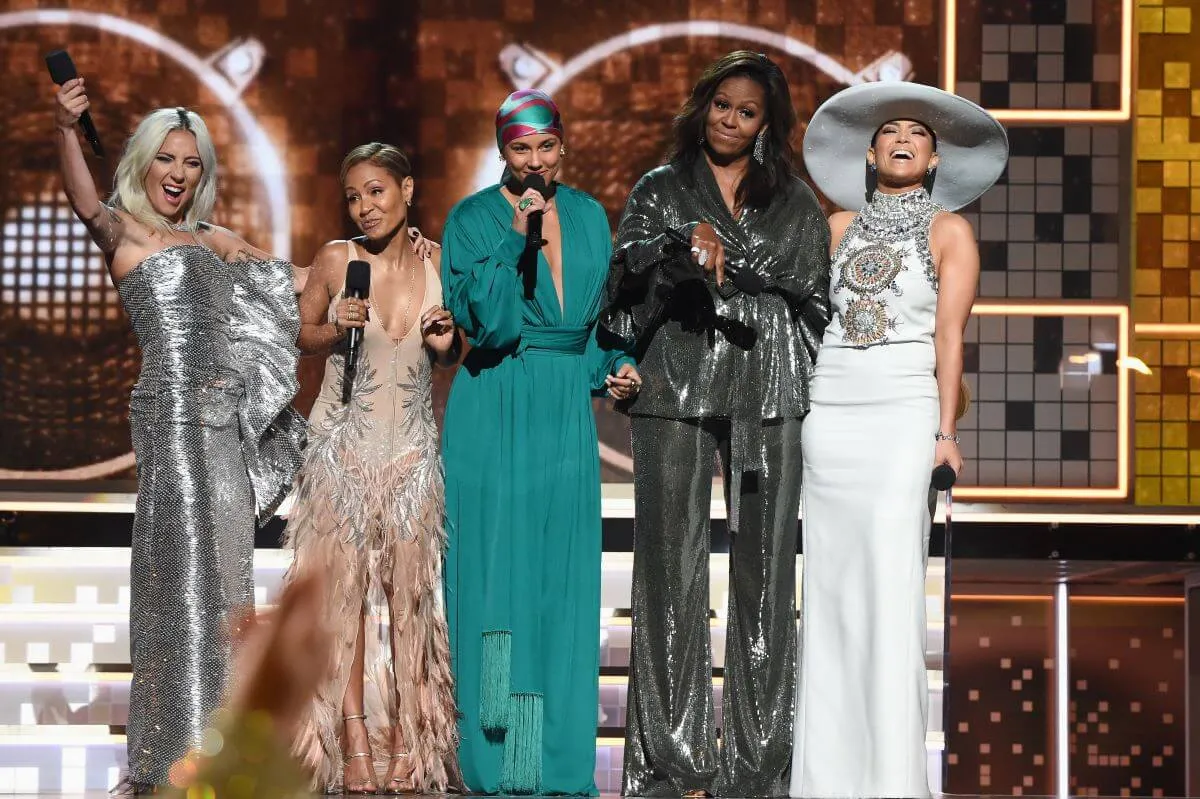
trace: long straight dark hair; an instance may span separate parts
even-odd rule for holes
[[[690,96],[673,120],[674,141],[668,157],[672,163],[690,168],[702,154],[707,115],[718,88],[726,79],[742,76],[750,78],[763,87],[767,105],[764,123],[768,126],[765,141],[764,163],[760,164],[751,156],[747,172],[736,192],[735,201],[739,206],[762,208],[768,206],[774,197],[785,192],[795,172],[791,136],[796,124],[796,117],[786,79],[781,69],[763,54],[742,50],[729,53],[709,66],[695,85]]]

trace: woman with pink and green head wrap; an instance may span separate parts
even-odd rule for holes
[[[609,265],[612,238],[604,208],[588,194],[555,182],[567,151],[559,111],[547,94],[527,89],[508,96],[496,115],[496,137],[505,168],[501,181],[459,202],[449,214],[443,236],[444,303],[465,331],[472,347],[450,390],[443,434],[447,519],[446,601],[460,721],[460,761],[467,788],[474,793],[595,795],[594,777],[599,648],[601,528],[600,469],[591,396],[604,390],[617,399],[633,396],[642,382],[624,350],[606,348],[595,336]],[[540,218],[541,236],[528,235]]]

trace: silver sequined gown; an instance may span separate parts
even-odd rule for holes
[[[804,572],[794,747],[790,793],[794,797],[928,797],[925,739],[928,697],[925,658],[925,571],[930,522],[928,496],[939,414],[933,339],[938,283],[929,243],[930,226],[941,209],[920,189],[901,195],[876,194],[848,228],[834,256],[831,293],[833,319],[827,328],[812,384],[812,408],[803,429]]]
[[[132,541],[130,626],[132,681],[127,732],[130,781],[166,785],[171,765],[200,743],[200,733],[224,694],[230,653],[226,633],[231,611],[253,606],[252,563],[255,521],[268,519],[289,489],[299,465],[304,433],[303,419],[289,405],[297,389],[295,340],[300,326],[290,265],[279,261],[225,262],[202,245],[173,245],[146,258],[120,281],[117,288],[142,350],[142,369],[129,406],[139,485]]]
[[[707,162],[701,158],[691,168],[669,165],[650,172],[634,187],[620,225],[609,292],[614,304],[602,319],[609,332],[635,344],[644,388],[631,405],[636,508],[632,600],[633,630],[622,793],[629,796],[668,796],[701,789],[723,796],[777,796],[786,793],[794,682],[796,536],[800,486],[800,426],[808,407],[808,382],[817,345],[827,317],[829,227],[812,191],[797,178],[766,209],[749,209],[735,220],[725,205]],[[730,531],[730,591],[725,659],[721,747],[717,749],[708,612],[709,514],[714,458],[719,453],[724,468]],[[700,220],[712,223],[732,263],[761,274],[767,289],[755,296],[699,278],[699,267],[674,268],[664,260],[665,228],[673,228],[687,238]],[[713,312],[723,317],[722,329],[713,330]]]

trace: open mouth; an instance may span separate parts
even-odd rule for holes
[[[893,160],[910,161],[915,159],[915,154],[908,150],[904,149],[899,149],[892,152],[891,156]]]
[[[185,188],[176,186],[164,185],[163,190],[169,202],[175,204],[179,203],[185,192]]]

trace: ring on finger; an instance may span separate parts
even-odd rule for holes
[[[533,204],[533,198],[527,197],[521,200],[518,204],[518,210],[524,211]]]
[[[704,266],[707,262],[709,258],[709,251],[706,249],[700,251],[698,258],[699,265]]]

